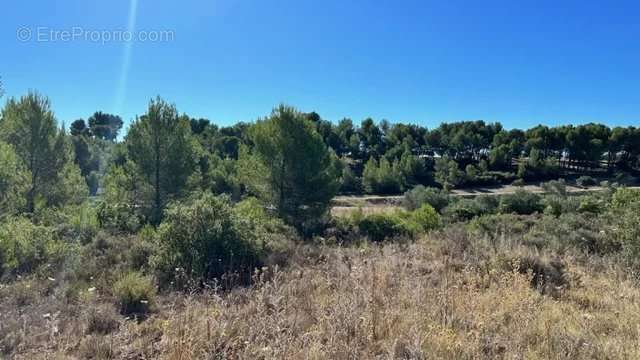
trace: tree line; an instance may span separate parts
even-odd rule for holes
[[[301,230],[310,229],[326,214],[331,199],[338,193],[390,194],[403,192],[419,185],[434,185],[448,189],[460,186],[500,184],[519,179],[548,179],[571,173],[636,171],[640,157],[640,129],[633,127],[608,127],[602,124],[550,127],[540,125],[527,130],[506,129],[499,123],[476,121],[445,123],[431,130],[423,126],[365,119],[358,126],[349,118],[336,123],[323,119],[315,112],[305,113],[286,105],[277,106],[268,117],[221,128],[207,119],[190,117],[159,97],[150,101],[147,112],[136,118],[122,137],[123,120],[118,116],[102,112],[72,122],[68,132],[60,128],[47,98],[37,93],[30,93],[18,99],[10,98],[3,109],[0,121],[0,211],[5,214],[20,212],[33,213],[39,209],[84,201],[88,195],[99,195],[100,220],[104,225],[119,228],[135,228],[147,223],[159,224],[169,203],[203,191],[226,195],[234,201],[253,195],[288,223]]]

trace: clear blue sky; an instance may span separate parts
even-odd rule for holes
[[[357,121],[369,116],[394,122],[411,122],[433,127],[443,121],[472,120],[501,121],[506,127],[528,127],[539,123],[554,124],[596,121],[614,125],[640,125],[640,4],[633,1],[467,1],[257,0],[185,0],[181,1],[133,0],[22,0],[3,3],[0,27],[0,70],[7,96],[18,96],[33,88],[50,97],[58,119],[67,123],[98,110],[117,113],[127,121],[144,112],[151,96],[160,95],[191,116],[208,118],[222,125],[267,115],[274,105],[284,101],[304,111],[317,111],[325,119],[336,120],[347,116]],[[174,41],[154,42],[95,42],[82,40],[35,42],[37,27],[58,30],[97,30],[174,31]],[[18,41],[16,32],[24,26],[32,30],[32,41]]]

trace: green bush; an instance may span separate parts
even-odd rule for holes
[[[283,220],[278,217],[274,214],[268,212],[257,198],[250,197],[236,204],[233,209],[238,218],[245,222],[247,228],[255,237],[254,242],[260,246],[264,255],[270,254],[280,256],[289,251],[293,240],[296,236],[295,229],[285,224]]]
[[[509,238],[521,236],[527,233],[535,223],[536,219],[526,216],[511,214],[491,214],[478,217],[469,222],[468,227],[471,231],[476,232],[483,236],[488,236],[491,238]]]
[[[404,217],[408,227],[412,233],[423,233],[436,228],[440,225],[440,217],[433,207],[428,204],[423,204],[421,207],[411,212],[401,213],[401,216]]]
[[[580,199],[579,206],[577,210],[581,213],[587,213],[598,214],[602,213],[605,209],[606,205],[604,201],[593,196],[585,196]]]
[[[368,215],[361,219],[358,225],[359,232],[370,240],[375,242],[379,242],[389,238],[392,238],[406,236],[412,236],[413,232],[404,219],[397,213],[380,213]]]
[[[403,200],[403,206],[408,210],[414,210],[419,208],[426,203],[439,212],[447,206],[450,202],[450,197],[447,192],[436,188],[426,187],[422,185],[418,185],[409,191],[405,192]]]
[[[447,206],[443,211],[443,216],[450,222],[454,222],[467,221],[479,216],[483,215],[483,209],[478,202],[472,199],[460,199]]]
[[[117,301],[121,314],[126,315],[135,315],[144,316],[152,310],[154,305],[156,290],[151,278],[144,276],[137,272],[130,272],[121,277],[113,286],[113,294]]]
[[[623,188],[618,188],[613,195],[611,201],[611,206],[612,210],[617,211],[624,211],[630,207],[640,203],[640,191],[635,189]]]
[[[522,189],[518,189],[514,194],[503,195],[500,200],[499,211],[502,213],[514,213],[524,215],[531,214],[537,212],[542,212],[544,209],[540,196]]]
[[[562,214],[559,218],[545,216],[536,221],[531,229],[524,237],[525,244],[533,246],[540,249],[544,248],[551,250],[555,253],[561,253],[570,248],[572,248],[589,253],[604,254],[614,252],[620,249],[619,243],[608,234],[601,231],[606,227],[601,219],[587,215],[575,213]]]
[[[576,181],[577,185],[583,187],[593,186],[597,185],[597,183],[596,179],[590,176],[580,176]]]
[[[159,252],[154,262],[161,275],[161,283],[172,278],[176,268],[180,268],[189,278],[206,280],[219,277],[226,273],[236,272],[248,279],[254,268],[261,265],[266,246],[255,232],[254,220],[243,219],[233,209],[227,197],[217,197],[209,193],[204,193],[199,198],[172,205],[167,209],[165,219],[158,230]]]
[[[622,245],[623,254],[629,264],[636,268],[640,267],[640,191],[633,189],[623,188],[619,188],[613,195],[609,209],[608,218],[611,225],[611,236]]]
[[[64,244],[55,240],[53,234],[52,229],[44,226],[35,225],[28,219],[21,217],[11,217],[0,223],[0,274],[17,275],[32,272],[39,266],[47,262],[56,262],[61,261],[64,257]]]
[[[565,197],[558,195],[545,195],[542,200],[543,205],[545,214],[554,216],[558,217],[562,214],[570,213],[574,213],[578,211],[580,204],[580,198],[576,197]]]

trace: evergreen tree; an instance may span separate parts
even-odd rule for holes
[[[195,169],[197,144],[192,137],[190,122],[184,117],[179,117],[176,108],[158,97],[150,102],[148,112],[133,123],[124,141],[126,148],[127,157],[135,164],[135,168],[140,172],[143,178],[153,188],[153,198],[146,201],[147,205],[151,210],[151,223],[159,224],[168,201],[179,196],[186,186],[188,179]]]
[[[242,179],[252,193],[258,196],[264,204],[275,207],[281,217],[287,222],[302,230],[308,220],[316,219],[325,214],[333,197],[339,188],[340,167],[338,159],[331,153],[310,121],[292,107],[281,105],[272,111],[269,118],[257,122],[249,131],[250,141],[254,146],[250,151],[245,148],[240,155]]]
[[[73,157],[73,152],[64,132],[57,127],[55,118],[48,99],[36,93],[29,93],[18,100],[10,99],[3,111],[3,120],[0,124],[0,138],[13,146],[17,155],[25,166],[30,176],[26,198],[26,209],[29,213],[34,211],[37,199],[47,205],[55,205],[62,204],[70,199],[59,195],[60,193],[71,194],[73,190],[57,188],[69,185],[65,176],[73,174],[74,170],[67,169],[63,171]]]

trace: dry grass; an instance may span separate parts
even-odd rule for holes
[[[382,213],[390,213],[401,209],[403,208],[399,206],[389,205],[376,205],[372,206],[360,206],[356,207],[344,206],[335,206],[331,208],[331,215],[334,217],[344,217],[349,215],[356,211],[361,211],[363,215],[366,215]]]
[[[63,305],[50,296],[31,296],[29,303],[0,314],[0,338],[6,352],[18,359],[58,358],[147,359],[153,358],[174,359],[371,359],[640,359],[640,289],[616,266],[600,267],[593,272],[585,259],[565,258],[570,286],[558,290],[558,297],[547,296],[531,286],[531,273],[525,274],[504,267],[502,259],[508,259],[522,250],[514,246],[493,254],[482,249],[481,240],[475,245],[461,235],[444,234],[409,245],[392,244],[354,248],[301,248],[287,269],[266,269],[257,276],[255,285],[226,293],[168,294],[159,297],[158,312],[143,322],[121,320],[120,327],[112,322],[112,313],[93,300]],[[88,325],[106,318],[109,325],[100,330],[88,331]],[[11,299],[3,298],[2,309],[8,309]],[[53,313],[49,318],[43,318],[42,312]],[[95,313],[86,309],[97,306]]]

